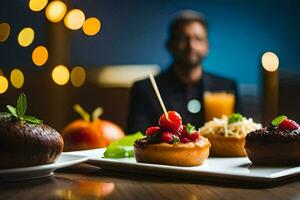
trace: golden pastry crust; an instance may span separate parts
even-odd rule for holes
[[[137,162],[146,163],[162,164],[166,165],[183,166],[197,166],[202,164],[206,160],[209,155],[210,142],[205,138],[201,138],[197,143],[189,142],[190,143],[171,144],[165,143],[153,144],[149,144],[142,146],[138,145],[134,145],[134,151]]]
[[[216,134],[212,134],[207,137],[211,144],[211,148],[210,153],[212,156],[221,157],[243,157],[247,156],[244,146],[245,144],[245,137],[236,137],[230,136],[226,137],[221,135]]]

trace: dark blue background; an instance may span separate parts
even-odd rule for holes
[[[300,69],[299,63],[300,43],[299,37],[300,33],[300,1],[294,0],[281,1],[277,0],[243,0],[184,0],[150,0],[146,1],[136,0],[71,0],[72,7],[82,9],[88,18],[94,16],[102,21],[102,29],[96,36],[90,37],[84,35],[82,30],[70,31],[72,39],[71,58],[71,66],[81,65],[87,68],[115,64],[159,64],[164,70],[170,62],[170,58],[165,48],[165,42],[167,34],[167,26],[174,13],[182,9],[192,9],[202,12],[207,18],[209,25],[210,53],[204,64],[206,70],[212,72],[235,79],[241,84],[258,85],[260,73],[259,67],[261,54],[266,51],[273,51],[280,57],[280,67],[292,70]],[[47,21],[44,15],[44,11],[35,13],[29,10],[28,1],[20,0],[8,1],[10,0],[1,1],[0,22],[9,22],[12,26],[12,33],[6,43],[0,43],[0,68],[7,70],[17,66],[30,70],[35,68],[31,60],[31,53],[35,46],[45,43],[47,36]],[[24,26],[32,26],[36,31],[36,39],[32,45],[27,48],[20,47],[17,43],[17,34]]]

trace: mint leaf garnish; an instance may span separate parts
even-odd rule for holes
[[[234,123],[240,121],[244,120],[243,119],[243,116],[239,113],[235,113],[231,115],[228,120],[228,124]]]
[[[186,129],[188,134],[192,134],[195,130],[195,126],[194,126],[189,123],[186,125]]]
[[[9,111],[13,116],[17,118],[18,116],[16,109],[16,108],[10,105],[8,105],[6,106]]]
[[[287,119],[287,117],[283,115],[277,117],[273,120],[272,120],[271,124],[272,122],[272,125],[276,126],[280,124],[283,120]]]
[[[26,96],[23,92],[18,98],[17,102],[17,106],[16,111],[19,118],[21,118],[25,115],[27,108],[27,101]]]
[[[175,135],[174,135],[172,140],[172,144],[178,144],[179,142],[179,137]]]
[[[27,122],[35,124],[41,124],[43,121],[32,116],[25,116],[27,115],[23,116],[23,120],[25,120]]]
[[[43,121],[32,116],[26,116],[25,114],[27,110],[27,101],[26,96],[23,92],[18,98],[17,102],[17,106],[15,107],[8,105],[6,106],[8,110],[10,115],[11,115],[16,119],[22,121],[23,121],[34,124],[41,124],[42,122]]]

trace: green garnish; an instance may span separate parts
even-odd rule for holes
[[[172,144],[178,144],[179,142],[179,137],[174,135],[172,140]]]
[[[195,126],[194,126],[189,123],[186,125],[187,134],[188,133],[189,134],[193,134],[194,131],[195,133]]]
[[[235,113],[231,115],[228,120],[228,124],[229,124],[241,121],[243,120],[243,116],[239,113]]]
[[[6,106],[9,112],[8,114],[15,118],[16,120],[25,121],[29,123],[36,124],[41,124],[42,122],[43,121],[32,116],[25,115],[25,114],[27,110],[27,102],[26,95],[23,93],[22,92],[18,98],[17,102],[17,106],[15,107],[8,105]]]
[[[121,158],[134,157],[134,152],[133,147],[134,143],[136,140],[141,138],[144,137],[142,133],[141,132],[137,132],[137,133],[130,135],[126,136],[119,140],[113,142],[109,145],[104,153],[103,157],[106,158]]]
[[[287,119],[287,117],[283,115],[276,117],[273,121],[272,119],[272,123],[271,121],[272,125],[276,126],[280,124],[280,123],[286,119]]]

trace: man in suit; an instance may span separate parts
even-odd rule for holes
[[[204,122],[204,114],[205,110],[202,105],[204,91],[229,91],[234,92],[236,97],[238,96],[236,84],[234,81],[203,71],[202,63],[209,51],[207,24],[202,15],[193,11],[182,11],[175,18],[170,25],[169,33],[169,37],[166,44],[168,50],[172,56],[173,61],[170,67],[164,72],[155,77],[159,89],[167,110],[173,110],[178,112],[182,117],[184,123],[190,123],[198,127],[202,126]],[[131,98],[129,114],[127,124],[127,130],[129,134],[138,131],[144,132],[147,127],[157,125],[159,117],[163,112],[152,87],[149,79],[145,79],[134,84],[131,91]]]

